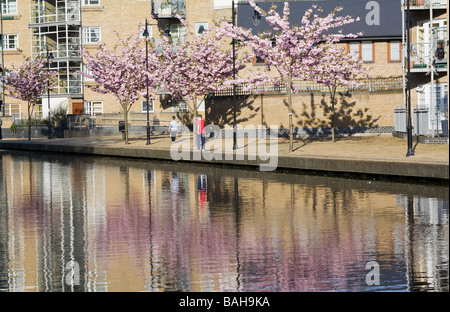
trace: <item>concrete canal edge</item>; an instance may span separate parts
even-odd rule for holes
[[[345,173],[351,174],[389,176],[403,178],[411,178],[449,180],[449,164],[443,163],[408,162],[368,159],[348,159],[328,157],[296,156],[278,156],[277,170],[298,170],[322,172]],[[0,141],[0,149],[9,150],[34,151],[41,152],[118,157],[173,161],[169,150],[165,149],[147,149],[143,148],[99,146],[83,145],[79,144],[30,142],[16,142]],[[242,166],[254,168],[267,163],[256,158],[256,160],[248,159],[247,155],[244,159],[237,160],[235,155],[222,155],[210,161],[205,159],[199,154],[191,152],[190,156],[184,158],[181,162],[192,162],[208,164]]]

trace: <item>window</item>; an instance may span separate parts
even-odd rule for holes
[[[2,46],[4,50],[17,50],[18,48],[18,35],[14,34],[6,34],[1,38],[2,40]]]
[[[363,41],[361,44],[361,57],[364,62],[373,62],[374,60],[374,53],[373,42],[371,41]]]
[[[391,62],[400,62],[401,60],[401,45],[400,41],[392,41],[388,42],[388,61]]]
[[[84,73],[88,75],[92,75],[92,73],[88,66],[89,65],[83,65],[84,71]],[[96,80],[90,77],[83,76],[84,80],[87,81],[93,81]]]
[[[147,112],[147,101],[145,100],[141,102],[142,112]],[[154,112],[154,104],[153,100],[150,100],[150,104],[148,108],[149,112],[152,113]]]
[[[199,99],[197,99],[197,111],[200,112],[205,112],[205,99],[203,98]]]
[[[170,34],[172,38],[173,42],[178,43],[184,42],[186,34],[186,28],[184,25],[180,24],[173,24],[171,25],[170,26]]]
[[[423,85],[419,85],[417,89],[418,97],[418,105],[419,109],[425,109],[426,107],[426,93],[425,86]]]
[[[101,28],[99,27],[84,27],[83,30],[83,42],[86,43],[96,43],[100,42],[101,38]]]
[[[187,105],[184,101],[180,101],[178,102],[173,102],[172,105],[172,111],[175,112],[188,112],[189,110]]]
[[[100,5],[100,0],[83,0],[83,5],[87,6]]]
[[[103,114],[103,102],[101,101],[86,101],[85,104],[85,113],[91,115],[91,116],[95,116],[97,114]]]
[[[355,55],[356,58],[360,58],[360,43],[358,42],[351,42],[348,49],[350,54]]]
[[[357,56],[365,62],[374,62],[374,43],[371,41],[364,41],[360,42],[352,42],[348,44],[348,52],[356,56]]]
[[[264,58],[257,56],[256,55],[253,59],[253,65],[264,65],[266,64],[266,60]]]
[[[2,1],[2,13],[5,15],[13,15],[18,14],[17,1],[18,0],[4,0],[6,1]]]
[[[434,109],[443,113],[447,112],[448,102],[448,84],[438,83],[434,85],[434,92],[433,97],[434,105]],[[423,109],[427,108],[430,109],[431,97],[431,84],[422,84],[417,87],[418,99],[418,104],[419,108]]]
[[[195,26],[195,31],[196,35],[202,34],[204,31],[208,29],[208,23],[196,23]]]
[[[21,115],[21,105],[19,104],[10,104],[6,103],[4,108],[5,110],[5,116],[11,116],[15,115],[20,117]]]

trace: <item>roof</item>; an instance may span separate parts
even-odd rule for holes
[[[338,6],[344,9],[337,14],[343,16],[350,15],[354,17],[360,17],[360,21],[342,27],[345,34],[363,32],[362,39],[397,39],[402,37],[402,20],[401,1],[383,0],[372,1],[364,0],[301,0],[293,1],[289,1],[291,13],[290,19],[292,24],[300,24],[302,18],[305,12],[315,4],[323,8],[323,15],[330,13]],[[238,2],[237,25],[240,26],[253,29],[254,33],[262,32],[272,29],[268,23],[262,18],[258,24],[254,24],[252,18],[254,11],[248,2]],[[263,10],[268,11],[273,3],[278,6],[277,11],[282,15],[284,6],[284,2],[280,1],[261,0],[256,2]]]

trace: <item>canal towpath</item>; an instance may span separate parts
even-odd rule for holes
[[[406,157],[407,145],[405,140],[387,135],[379,136],[363,136],[339,138],[334,144],[328,139],[299,139],[295,141],[293,152],[289,153],[289,144],[287,139],[280,138],[277,143],[277,170],[302,170],[320,172],[326,172],[398,177],[413,179],[430,179],[449,180],[449,145],[435,145],[414,143],[415,156]],[[68,153],[78,155],[92,155],[173,161],[170,151],[172,144],[168,135],[159,135],[151,136],[151,144],[147,145],[146,135],[130,137],[130,144],[125,145],[121,136],[93,137],[54,139],[6,139],[0,140],[0,149],[60,153]],[[183,161],[188,162],[192,161],[209,164],[254,167],[259,166],[265,161],[251,158],[245,148],[252,144],[255,139],[238,139],[238,151],[246,156],[242,159],[220,157],[210,160],[192,157]],[[208,140],[206,145],[207,149],[213,140]],[[191,149],[191,153],[197,151]]]

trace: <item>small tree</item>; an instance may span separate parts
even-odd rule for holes
[[[331,114],[332,142],[335,143],[335,124],[336,114],[335,109],[337,88],[344,86],[351,86],[358,87],[362,85],[357,79],[360,78],[367,69],[363,68],[363,63],[359,56],[350,54],[345,49],[337,47],[334,42],[328,42],[323,48],[321,62],[315,69],[314,73],[312,76],[315,81],[328,87],[330,98]],[[364,79],[369,76],[364,75]]]
[[[230,45],[230,41],[224,40],[226,38],[218,32],[217,25],[196,35],[188,32],[189,36],[185,41],[176,43],[167,38],[163,38],[155,50],[158,51],[160,66],[159,76],[160,80],[160,86],[167,92],[171,94],[173,100],[185,100],[194,116],[194,133],[196,128],[195,120],[198,113],[199,105],[197,99],[200,97],[205,97],[209,94],[230,86],[233,78],[233,52]],[[243,69],[245,62],[243,58],[236,56],[236,72]],[[187,27],[187,23],[179,17],[180,21]],[[189,101],[193,101],[193,105],[189,106]]]
[[[143,96],[147,86],[147,77],[149,80],[149,86],[153,89],[155,76],[153,75],[156,62],[154,57],[154,53],[149,53],[149,72],[146,71],[146,61],[145,48],[140,41],[140,32],[136,35],[129,35],[124,41],[116,34],[118,38],[118,43],[111,52],[102,42],[99,48],[95,55],[91,55],[87,50],[83,50],[83,55],[87,62],[89,73],[82,73],[83,76],[93,79],[97,85],[89,87],[94,91],[103,94],[112,94],[117,100],[122,108],[125,125],[125,144],[128,144],[128,114],[133,104]]]
[[[35,106],[37,102],[48,89],[48,86],[53,87],[56,83],[55,78],[57,74],[55,71],[49,71],[46,67],[46,59],[41,54],[27,59],[18,69],[7,70],[5,74],[0,76],[4,82],[8,96],[25,101],[27,102],[28,122],[28,140],[31,140],[31,117],[34,111]]]
[[[283,16],[278,13],[276,4],[267,13],[254,3],[254,0],[249,0],[250,5],[273,27],[273,32],[267,32],[260,34],[253,34],[251,29],[246,29],[229,25],[223,26],[229,34],[251,48],[256,56],[265,60],[268,69],[275,68],[278,73],[278,77],[265,79],[266,81],[278,84],[286,83],[289,114],[289,127],[290,139],[289,150],[293,152],[293,112],[292,93],[297,91],[293,84],[293,79],[311,80],[314,74],[314,68],[322,63],[323,48],[319,43],[328,42],[336,42],[343,38],[355,36],[331,32],[332,30],[354,22],[353,18],[349,16],[341,17],[336,14],[343,9],[339,7],[324,17],[318,16],[323,10],[315,5],[310,9],[306,11],[299,26],[292,26],[289,20],[290,16],[290,9],[288,1],[284,3]]]

